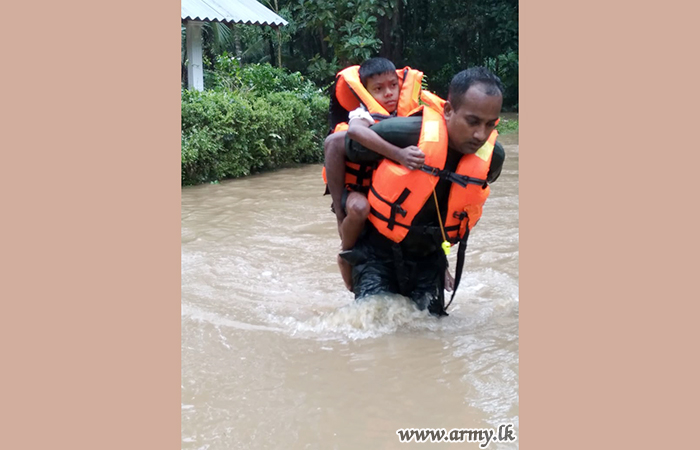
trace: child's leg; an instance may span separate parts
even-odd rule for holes
[[[348,250],[353,248],[358,238],[364,227],[370,211],[370,207],[367,198],[362,194],[358,192],[350,192],[347,197],[346,204],[346,210],[347,214],[340,227],[342,243],[341,244],[342,250]],[[353,291],[352,278],[352,266],[344,259],[338,255],[338,263],[343,280],[348,290]]]
[[[328,186],[331,196],[335,213],[338,221],[339,231],[342,222],[345,217],[345,213],[341,205],[343,192],[345,188],[345,138],[346,132],[342,131],[331,134],[325,139],[324,146],[326,177]]]
[[[361,193],[357,192],[350,192],[347,197],[346,204],[346,211],[347,215],[341,224],[342,244],[342,250],[348,250],[353,248],[358,238],[364,227],[370,211],[370,207],[367,197]]]

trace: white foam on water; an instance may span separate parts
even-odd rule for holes
[[[272,327],[264,325],[256,325],[230,319],[213,312],[206,311],[197,307],[185,304],[182,304],[181,311],[181,318],[211,324],[217,327],[229,327],[244,330],[283,332],[286,330],[280,328]]]
[[[400,330],[435,330],[441,328],[440,319],[431,315],[426,311],[420,311],[411,300],[400,295],[384,294],[369,297],[346,305],[334,310],[318,313],[319,315],[306,319],[269,315],[269,321],[287,326],[292,336],[304,338],[352,340],[375,338],[381,336],[395,333]]]

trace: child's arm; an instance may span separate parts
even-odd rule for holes
[[[352,118],[349,123],[349,127],[347,131],[349,138],[357,142],[363,146],[383,156],[399,163],[412,170],[420,168],[424,164],[425,155],[418,147],[413,145],[403,148],[398,147],[382,139],[379,135],[369,128],[370,124],[362,118]]]

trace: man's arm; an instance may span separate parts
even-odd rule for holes
[[[347,135],[349,139],[356,142],[365,148],[375,152],[382,156],[390,159],[412,170],[420,168],[424,162],[425,156],[423,152],[415,145],[410,145],[403,148],[397,146],[385,140],[370,127],[371,126],[367,121],[360,119],[355,119],[350,121]]]
[[[412,116],[410,117],[399,117],[387,119],[375,124],[370,127],[376,134],[384,140],[398,147],[407,147],[411,145],[418,145],[422,123],[422,116]],[[373,162],[381,160],[382,156],[375,152],[350,139],[346,135],[346,155],[348,160],[352,162]],[[500,175],[505,158],[505,150],[498,140],[495,144],[490,167],[487,177],[489,183],[496,181]]]
[[[368,130],[372,130],[380,139],[399,148],[403,148],[417,145],[420,135],[422,120],[422,116],[413,116],[411,117],[399,117],[386,119],[369,127]],[[376,162],[384,157],[376,152],[371,150],[357,141],[350,139],[349,135],[346,135],[346,151],[347,159],[352,162]]]
[[[501,173],[502,168],[505,158],[505,151],[502,145],[497,141],[495,142],[490,168],[488,173],[487,178],[488,183],[492,183],[497,180]]]

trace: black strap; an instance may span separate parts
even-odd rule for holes
[[[397,224],[407,228],[406,226],[396,222],[396,215],[399,214],[404,218],[408,212],[401,207],[401,205],[411,192],[408,188],[404,188],[404,189],[395,202],[390,202],[379,195],[374,186],[370,186],[371,192],[381,201],[390,206],[391,210],[390,217],[386,218],[380,214],[375,209],[375,215],[381,219],[387,221],[387,226],[389,230],[393,230],[394,226]]]
[[[373,168],[374,167],[370,164],[361,163],[360,165],[359,172],[356,176],[356,183],[361,186],[365,185],[365,180],[371,180]]]
[[[421,170],[431,175],[444,179],[461,186],[465,188],[468,184],[472,184],[484,186],[488,184],[487,180],[458,174],[454,172],[440,169],[424,164],[421,168]]]
[[[439,226],[415,225],[406,225],[395,221],[393,226],[397,226],[408,229],[409,231],[414,232],[419,234],[438,235],[438,233],[441,237],[441,230]],[[389,222],[391,219],[386,217],[374,208],[370,206],[370,213],[382,221]],[[458,225],[449,226],[443,228],[445,233],[449,234],[450,232],[458,230],[460,227],[459,223]],[[455,243],[457,241],[453,239],[451,242]]]
[[[350,84],[346,82],[347,85],[351,93],[354,95],[361,105],[365,106],[366,109],[366,106],[359,96],[354,90]]]
[[[359,175],[362,168],[361,166],[359,170],[357,169],[355,169],[349,166],[346,166],[345,171],[350,174],[356,176],[358,176]]]
[[[469,235],[469,227],[468,216],[467,219],[467,225],[464,236],[462,238],[459,243],[458,253],[455,276],[455,280],[452,295],[450,300],[445,307],[445,311],[449,307],[453,300],[458,288],[460,282],[463,269],[465,256],[465,252],[467,247],[467,242]]]

